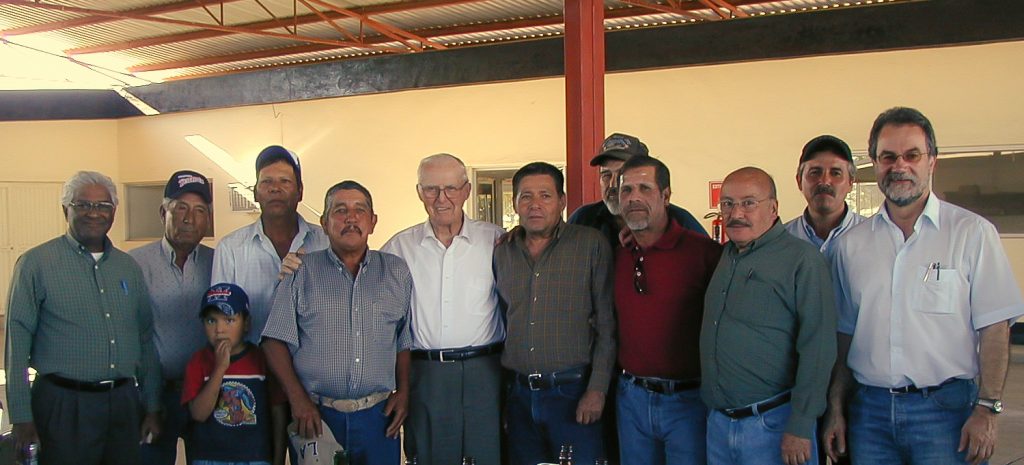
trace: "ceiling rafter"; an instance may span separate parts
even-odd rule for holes
[[[301,3],[323,22],[327,22],[331,27],[350,40],[356,42],[363,42],[362,38],[358,38],[346,29],[342,27],[333,19],[328,17],[322,12],[311,5],[305,0],[297,0]]]
[[[368,16],[354,11],[339,7],[322,0],[305,0],[327,8],[338,13],[358,19],[362,23],[376,30],[381,33],[394,39],[417,51],[422,51],[423,46],[430,46],[436,49],[447,49],[444,45],[433,42],[421,36],[405,31],[400,28],[379,22],[372,19]],[[418,45],[410,41],[417,41],[421,44]]]
[[[80,18],[76,18],[48,23],[0,30],[0,36],[12,36],[52,31],[70,28],[79,27],[121,20],[121,18],[102,16],[88,16]],[[123,13],[146,15],[159,15],[194,9],[198,7],[195,0],[184,0],[176,2],[157,6],[146,7],[123,11]],[[240,0],[221,0],[223,4]]]
[[[710,0],[697,0],[711,10],[718,16],[722,19],[729,19],[729,16],[724,13],[720,10],[720,6]]]
[[[665,13],[677,14],[685,17],[689,19],[700,20],[706,19],[691,12],[696,9],[702,9],[707,6],[703,4],[701,8],[680,8],[669,5],[660,4],[653,0],[618,0],[623,3]]]
[[[181,42],[213,38],[233,34],[232,32],[206,29],[181,33],[128,40],[119,42],[67,49],[65,53],[77,55],[81,54],[104,53]],[[487,1],[488,0],[414,0],[393,3],[374,5],[351,9],[351,11],[365,15],[376,15],[411,11]],[[281,20],[275,18],[271,20],[255,22],[235,25],[243,28],[263,30],[282,27],[292,33]],[[312,13],[289,18],[295,26],[323,22],[322,18],[316,14]],[[333,20],[351,18],[335,11],[321,11],[324,16]]]
[[[357,42],[343,41],[306,36],[270,32],[263,30],[256,30],[233,26],[225,26],[214,24],[207,24],[153,16],[76,7],[26,0],[0,0],[0,4],[6,4],[46,10],[71,12],[89,15],[111,17],[121,19],[127,19],[177,25],[181,26],[215,30],[272,37],[301,42],[316,43],[346,47],[353,46],[359,47],[364,45]]]

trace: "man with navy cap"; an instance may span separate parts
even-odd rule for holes
[[[600,153],[590,160],[590,165],[598,167],[600,185],[602,193],[602,201],[584,205],[576,209],[568,219],[568,223],[593,227],[599,229],[608,239],[613,248],[618,244],[618,235],[627,225],[622,217],[618,194],[621,168],[626,161],[635,156],[650,156],[647,146],[636,137],[619,133],[613,133],[603,142]],[[696,218],[686,210],[673,204],[668,204],[668,215],[684,228],[706,235],[708,234]]]
[[[205,176],[195,171],[183,170],[173,173],[165,186],[164,198],[158,210],[164,225],[164,238],[128,252],[141,267],[151,297],[154,323],[154,337],[164,377],[162,396],[162,434],[152,441],[142,445],[141,455],[144,463],[173,465],[176,459],[178,438],[184,435],[187,424],[187,411],[180,404],[182,381],[187,363],[192,353],[204,345],[205,339],[198,329],[191,309],[202,297],[210,281],[214,251],[200,242],[208,230],[211,219],[212,194],[209,182]]]
[[[249,336],[250,341],[258,343],[269,314],[272,295],[277,284],[282,270],[282,261],[290,254],[298,254],[326,249],[328,245],[328,240],[321,227],[303,219],[297,210],[303,194],[300,161],[295,153],[281,146],[273,145],[262,150],[256,160],[257,183],[255,187],[255,198],[262,208],[260,218],[252,224],[229,234],[222,239],[215,251],[212,282],[224,282],[236,284],[247,290],[250,298],[252,318],[252,326]]]
[[[798,238],[814,245],[827,256],[835,239],[853,226],[863,221],[863,217],[850,208],[844,200],[851,190],[856,174],[856,169],[850,148],[843,140],[831,135],[821,135],[810,140],[803,148],[796,176],[797,185],[807,201],[807,206],[802,215],[786,223],[785,227],[788,232]]]

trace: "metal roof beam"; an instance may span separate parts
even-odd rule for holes
[[[278,33],[232,26],[225,26],[214,24],[206,24],[152,16],[75,7],[25,0],[0,0],[0,4],[6,4],[48,10],[64,11],[120,19],[127,19],[177,25],[202,29],[208,29],[233,33],[240,33],[272,37],[301,42],[314,43],[344,47],[361,47],[365,44],[355,42],[343,41],[306,36]]]
[[[68,49],[64,53],[79,55],[77,54],[104,53],[181,42],[219,37],[232,34],[231,32],[214,30],[200,30],[190,32],[129,40],[120,42]],[[471,3],[481,2],[486,0],[416,0],[354,8],[349,10],[364,15],[376,15],[401,12]],[[266,30],[282,27],[291,32],[279,19],[241,24],[235,26],[250,29]],[[291,18],[293,25],[302,25],[323,22],[322,18],[316,14],[306,14]],[[349,17],[331,10],[320,12],[326,17],[332,20],[343,19]]]
[[[121,20],[121,18],[106,16],[88,16],[84,17],[29,26],[0,30],[0,36],[12,36],[44,32],[91,25]],[[159,15],[194,9],[199,7],[195,0],[183,0],[178,2],[123,11],[122,13],[142,15]],[[222,3],[229,3],[239,0],[222,0]]]
[[[369,16],[336,6],[322,0],[305,0],[332,10],[338,13],[358,19],[362,23],[396,40],[417,51],[422,51],[422,47],[428,45],[436,49],[446,49],[444,45],[433,42],[421,36],[407,32],[397,27],[389,25],[370,19]],[[419,41],[419,45],[410,41]]]

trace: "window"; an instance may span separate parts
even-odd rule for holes
[[[991,221],[1002,236],[1024,235],[1024,147],[986,147],[982,148],[940,148],[938,161],[932,181],[932,189],[939,198],[969,210]],[[877,186],[872,165],[866,155],[857,156],[858,170],[854,188],[846,199],[853,209],[866,216],[874,214],[885,198]]]
[[[159,209],[162,203],[165,183],[152,182],[150,183],[135,183],[125,184],[124,195],[119,210],[124,212],[127,223],[126,240],[132,241],[155,240],[163,237],[164,233],[163,221],[159,214]],[[203,237],[212,237],[214,230],[214,217],[211,204],[211,216],[208,230]],[[212,192],[215,184],[210,179],[210,187]]]

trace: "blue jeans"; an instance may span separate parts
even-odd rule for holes
[[[707,410],[700,398],[699,389],[692,389],[671,394],[655,393],[635,384],[625,375],[620,375],[618,382],[617,405],[617,418],[621,463],[632,463],[654,465],[706,464],[706,426]]]
[[[731,418],[716,410],[711,410],[707,424],[708,465],[743,465],[747,464],[770,465],[782,465],[781,448],[782,436],[791,412],[791,403],[787,403],[763,413],[737,420]],[[816,430],[811,438],[811,457],[805,464],[818,464],[817,436]]]
[[[534,465],[547,462],[557,462],[560,447],[564,444],[572,444],[574,463],[593,464],[597,458],[604,458],[601,421],[586,425],[576,423],[576,409],[587,385],[587,379],[581,381],[534,391],[513,380],[510,385],[507,406],[508,449],[510,457],[510,465]]]
[[[163,410],[162,415],[161,434],[150,444],[142,444],[140,452],[141,456],[141,463],[152,465],[174,465],[176,461],[178,441],[179,436],[186,439],[186,451],[188,445],[186,430],[190,417],[186,406],[181,404],[181,390],[164,389],[161,395]],[[190,463],[187,459],[188,453],[186,452],[186,463]]]
[[[886,465],[890,464],[927,465],[965,464],[966,451],[961,453],[957,452],[962,427],[971,413],[978,388],[972,380],[957,380],[927,394],[921,393],[893,394],[883,388],[859,386],[850,402],[848,431],[852,464]]]
[[[319,408],[322,419],[326,422],[338,443],[348,451],[350,463],[354,465],[400,465],[400,439],[385,437],[386,429],[392,418],[383,414],[386,401],[382,401],[370,408],[355,412],[343,413],[331,408],[322,406]]]

